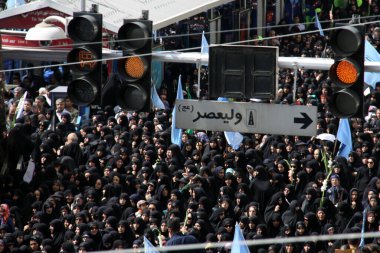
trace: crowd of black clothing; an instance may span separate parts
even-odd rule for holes
[[[8,173],[0,176],[0,252],[82,252],[143,247],[144,235],[157,247],[169,240],[167,221],[177,216],[181,221],[182,233],[192,235],[200,242],[227,242],[233,239],[235,222],[240,225],[246,240],[269,238],[292,237],[307,235],[328,235],[346,233],[379,231],[380,185],[380,85],[376,85],[366,97],[366,119],[350,118],[353,148],[348,158],[337,156],[339,144],[314,137],[287,136],[246,133],[239,149],[234,150],[228,145],[223,132],[215,132],[184,129],[181,145],[171,144],[171,109],[163,110],[156,109],[149,113],[133,113],[106,106],[93,114],[89,125],[76,129],[58,128],[53,131],[46,122],[35,124],[27,117],[18,119],[1,144],[8,153]],[[331,92],[331,81],[325,71],[300,70],[295,78],[293,69],[281,69],[280,74],[280,90],[272,103],[318,106],[318,134],[325,133],[336,135],[339,123],[329,110],[327,101]],[[251,252],[334,252],[334,249],[358,248],[361,239],[283,244],[279,243],[250,247]],[[328,40],[316,34],[280,38],[280,47],[284,55],[322,55],[328,48]],[[373,252],[380,247],[380,237],[364,239],[362,252]],[[25,180],[24,175],[33,162],[35,166],[31,181]],[[228,252],[228,247],[204,249],[210,252]],[[297,90],[292,90],[294,79],[297,78]],[[25,162],[19,167],[20,155]],[[293,102],[293,92],[297,94]]]

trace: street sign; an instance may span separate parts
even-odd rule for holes
[[[312,136],[316,135],[317,111],[317,107],[311,106],[286,105],[261,103],[241,102],[223,102],[206,100],[202,101],[185,99],[187,100],[177,100],[174,107],[177,111],[175,121],[177,128],[219,131],[229,131],[247,133],[280,134],[285,135]]]

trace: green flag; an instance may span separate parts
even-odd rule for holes
[[[186,86],[186,90],[187,96],[188,99],[192,99],[189,86]]]
[[[346,8],[347,4],[347,0],[334,0],[334,6],[337,7],[342,8]]]

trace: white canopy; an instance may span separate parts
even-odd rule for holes
[[[97,0],[85,0],[85,10],[90,10],[93,4],[97,4],[99,8],[99,13],[103,14],[104,25],[107,30],[117,33],[118,30],[123,23],[124,19],[140,18],[143,10],[149,10],[149,19],[153,21],[153,29],[156,30],[177,22],[207,10],[233,1],[234,0],[109,0],[105,1]],[[45,7],[50,7],[70,16],[74,13],[81,10],[81,0],[37,0],[23,5],[17,6],[16,8],[10,9],[0,12],[0,19],[32,11],[37,11]]]

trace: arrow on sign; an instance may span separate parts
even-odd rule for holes
[[[294,123],[297,124],[303,124],[301,128],[302,129],[306,129],[313,121],[306,113],[302,112],[301,111],[302,118],[294,118]]]

